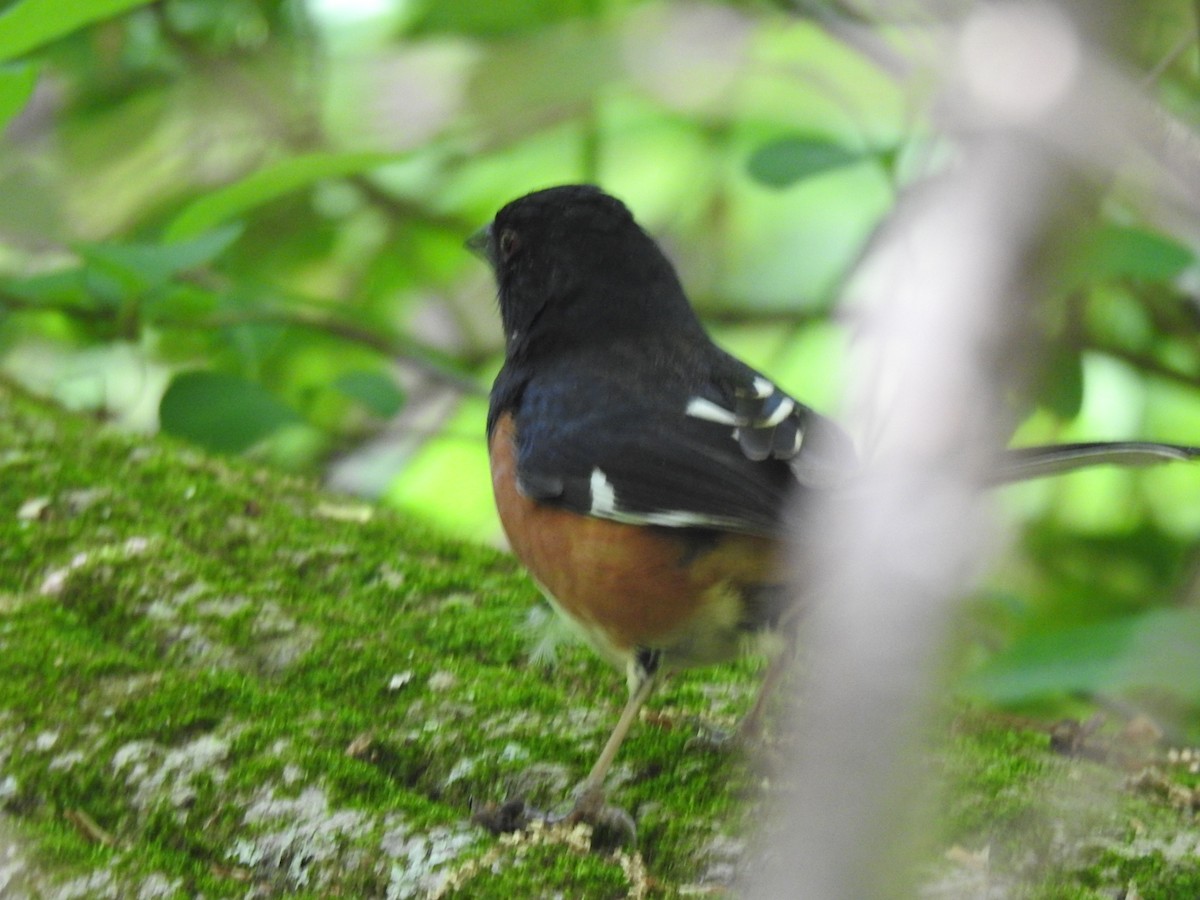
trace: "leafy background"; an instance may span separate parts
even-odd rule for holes
[[[907,186],[953,162],[954,151],[932,127],[921,87],[899,83],[813,22],[850,15],[837,4],[633,2],[629,0],[345,0],[20,0],[0,11],[0,369],[5,377],[71,407],[136,430],[169,432],[221,453],[247,454],[393,505],[465,539],[500,542],[488,486],[483,436],[486,390],[502,356],[491,278],[461,243],[504,202],[526,191],[564,181],[594,181],[626,200],[677,263],[692,297],[719,341],[822,410],[836,411],[849,332],[834,305],[869,236]],[[1200,719],[1200,471],[1169,465],[1147,472],[1095,471],[1006,491],[1002,500],[1014,547],[965,611],[956,656],[964,689],[997,702],[1061,711],[1085,700],[1131,699],[1193,734]],[[1018,442],[1141,437],[1200,444],[1200,272],[1194,223],[1171,234],[1148,222],[1144,199],[1115,182],[1093,213],[1091,227],[1048,253],[1054,277],[1034,323],[1029,390],[1013,398]],[[1119,24],[1121,62],[1194,142],[1200,107],[1196,3],[1155,0],[1128,9]],[[854,22],[876,38],[892,39],[912,22]]]

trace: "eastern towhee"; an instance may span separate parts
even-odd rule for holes
[[[467,243],[489,261],[497,281],[507,357],[491,391],[487,430],[495,502],[511,547],[553,605],[601,655],[626,671],[630,694],[618,723],[582,787],[572,816],[594,816],[602,806],[604,777],[640,708],[664,672],[720,662],[736,655],[748,635],[778,629],[787,618],[789,593],[776,558],[784,537],[783,512],[799,496],[843,483],[855,466],[852,444],[838,426],[780,390],[771,380],[717,347],[702,328],[668,259],[621,202],[592,186],[570,185],[539,191],[510,202]],[[997,482],[1035,477],[1089,465],[1197,458],[1200,449],[1131,442],[1060,445],[1010,451],[1002,460]],[[748,720],[756,723],[784,655],[768,672]]]

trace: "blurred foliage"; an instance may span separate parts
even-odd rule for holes
[[[843,379],[844,325],[830,313],[847,274],[900,190],[954,159],[925,116],[929,96],[893,78],[819,25],[844,14],[837,3],[665,3],[624,0],[158,0],[19,0],[0,11],[0,364],[7,376],[71,406],[147,431],[159,427],[217,451],[253,453],[287,468],[322,472],[336,486],[384,498],[460,534],[495,541],[482,432],[486,390],[503,352],[488,272],[460,246],[504,202],[529,190],[564,181],[593,180],[625,199],[678,263],[688,290],[720,341],[821,409],[833,410]],[[1194,703],[1197,683],[1173,693],[1171,679],[1200,677],[1186,660],[1137,667],[1120,648],[1173,641],[1186,653],[1196,641],[1200,472],[1175,466],[1146,473],[1099,471],[1012,490],[1004,502],[1025,527],[1019,549],[974,606],[969,644],[981,691],[1010,702],[1077,691],[1146,689]],[[1166,232],[1128,186],[1112,184],[1085,234],[1063,236],[1051,291],[1032,325],[1030,391],[1013,401],[1020,443],[1134,436],[1200,444],[1200,276],[1195,229]],[[1195,3],[1155,0],[1132,7],[1119,25],[1121,62],[1193,138],[1200,107]],[[883,39],[912,23],[855,23]]]

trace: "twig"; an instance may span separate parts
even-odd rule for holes
[[[405,221],[416,220],[424,224],[465,237],[480,225],[459,217],[437,213],[421,205],[389,193],[363,174],[348,176],[348,181],[364,193],[369,201],[385,210],[390,216]]]
[[[1147,374],[1193,389],[1200,387],[1200,373],[1191,375],[1185,372],[1181,372],[1168,366],[1151,356],[1133,351],[1116,345],[1098,341],[1091,340],[1085,343],[1084,348],[1107,355],[1129,364]]]
[[[1165,54],[1163,58],[1148,71],[1141,81],[1143,87],[1151,87],[1174,61],[1200,36],[1200,30],[1193,28],[1188,32]],[[1197,1],[1198,15],[1200,15],[1200,0]]]
[[[960,156],[951,167],[906,196],[869,255],[854,292],[865,327],[850,366],[855,375],[846,417],[864,433],[888,417],[854,484],[826,498],[806,498],[790,549],[805,616],[803,727],[790,771],[778,781],[789,784],[789,815],[771,837],[745,896],[764,898],[791,895],[798,884],[812,897],[898,897],[916,894],[910,863],[915,836],[920,834],[924,767],[917,762],[918,736],[928,717],[939,649],[955,601],[983,570],[991,543],[979,486],[990,456],[1006,435],[1003,397],[1020,370],[1019,343],[1032,300],[1046,285],[1040,257],[1049,230],[1076,226],[1080,205],[1069,196],[1071,182],[1061,156],[1049,152],[1042,134],[1079,121],[1078,111],[1089,99],[1062,61],[1085,51],[1064,17],[1036,4],[980,4],[950,38],[941,57],[921,61],[938,81],[937,107],[946,133],[959,141]],[[1049,70],[1060,77],[1008,64],[1029,46],[1065,48]],[[995,53],[974,54],[980,45]]]
[[[117,838],[101,826],[85,811],[81,809],[74,809],[64,812],[64,817],[88,840],[106,847],[113,847],[117,845]]]
[[[791,0],[793,8],[816,23],[831,36],[857,52],[899,82],[908,77],[913,68],[911,62],[866,27],[860,16],[856,20],[835,15],[824,4],[807,0]]]
[[[252,310],[235,313],[219,314],[204,318],[156,316],[153,321],[155,325],[167,328],[218,330],[247,325],[272,325],[301,328],[325,333],[369,348],[412,365],[439,382],[467,395],[480,396],[486,393],[485,389],[470,377],[453,369],[451,363],[438,351],[408,337],[397,335],[387,335],[358,324],[323,314],[317,315],[303,311]],[[11,294],[0,294],[0,307],[13,311],[55,312],[88,323],[118,323],[119,310],[82,307],[68,304],[32,302]]]

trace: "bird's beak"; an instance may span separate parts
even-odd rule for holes
[[[470,236],[465,242],[465,248],[491,264],[490,248],[492,241],[492,224],[489,222]]]

